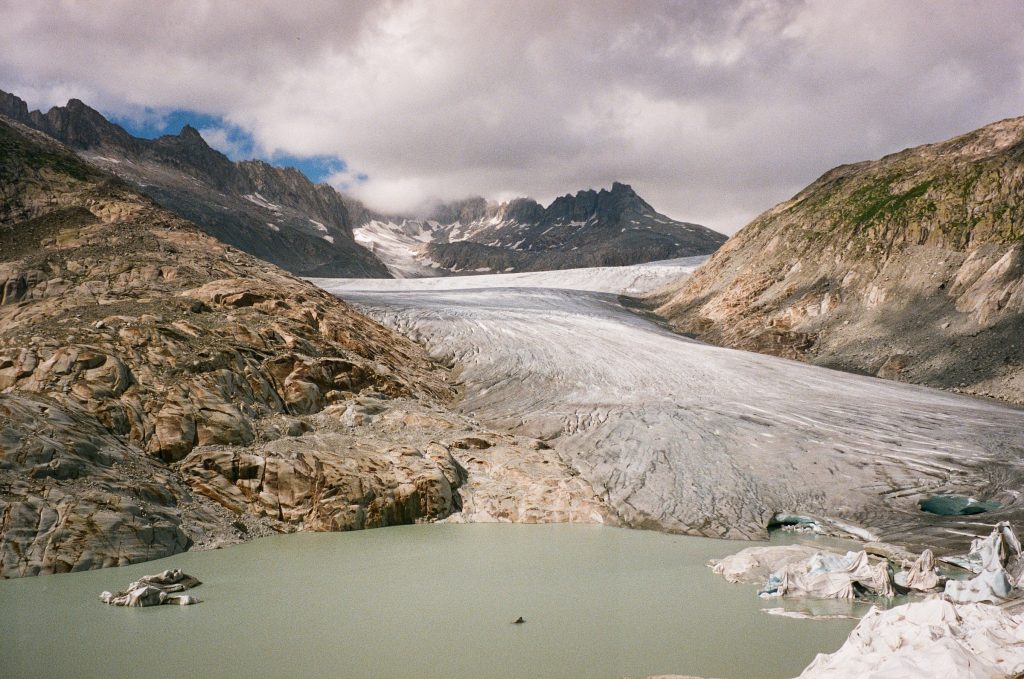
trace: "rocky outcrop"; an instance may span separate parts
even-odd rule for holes
[[[191,542],[182,527],[178,499],[189,497],[186,489],[169,470],[116,437],[80,407],[41,395],[0,392],[0,578],[115,566],[167,556],[186,549]]]
[[[814,362],[821,365],[1024,403],[1024,253],[1024,117],[1002,121],[946,142],[910,149],[874,161],[834,168],[788,201],[767,211],[734,236],[691,278],[661,291],[652,301],[676,330],[715,343]]]
[[[595,495],[593,487],[560,460],[545,443],[530,440],[525,447],[506,437],[486,446],[471,446],[463,439],[454,443],[451,451],[467,473],[467,481],[461,488],[462,510],[445,520],[451,523],[486,523],[491,522],[542,523],[557,522],[618,524],[617,516]]]
[[[447,387],[424,359],[414,360],[417,350],[314,288],[279,274],[259,275],[260,265],[230,267],[231,254],[220,243],[200,234],[154,230],[143,236],[159,254],[160,247],[204,252],[183,266],[180,258],[156,256],[149,260],[74,256],[74,251],[99,245],[134,248],[134,235],[113,233],[100,223],[63,235],[60,257],[50,257],[44,271],[29,263],[4,265],[11,302],[0,309],[5,331],[0,339],[0,386],[69,398],[95,415],[113,431],[169,462],[181,458],[197,445],[250,443],[253,439],[252,420],[273,413],[307,414],[368,387],[393,396],[413,394],[444,396]],[[204,270],[226,277],[202,283]],[[40,333],[48,325],[53,333]]]
[[[0,578],[129,564],[186,550],[214,547],[276,532],[354,529],[447,518],[466,504],[490,520],[602,520],[601,502],[542,444],[486,432],[445,407],[454,394],[448,371],[432,362],[418,345],[374,322],[326,292],[212,238],[133,191],[129,186],[88,166],[54,142],[19,125],[0,122],[0,253],[0,429]],[[507,509],[522,482],[529,498],[552,507]],[[494,448],[496,467],[478,464]]]
[[[72,148],[87,161],[126,180],[162,206],[192,222],[221,241],[300,275],[326,276],[388,277],[387,270],[373,255],[353,241],[352,229],[362,210],[326,184],[315,185],[295,168],[278,168],[258,160],[236,163],[209,146],[195,128],[186,125],[179,134],[152,139],[136,138],[76,98],[47,112],[31,111],[17,96],[0,91],[0,115],[32,128]]]
[[[451,456],[435,460],[416,448],[389,450],[338,434],[316,433],[296,439],[286,438],[254,448],[202,449],[185,458],[179,468],[192,487],[236,513],[250,512],[310,530],[327,531],[354,530],[442,519],[458,509],[457,489],[462,479],[462,471]]]
[[[295,437],[288,436],[246,447],[199,447],[175,467],[192,488],[234,512],[259,514],[279,524],[280,530],[350,530],[443,519],[450,522],[565,522],[614,523],[614,518],[586,483],[574,476],[548,447],[534,440],[479,430],[463,417],[409,400],[361,396],[350,402],[327,407],[315,416],[303,419],[309,429]]]

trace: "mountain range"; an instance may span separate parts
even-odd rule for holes
[[[482,197],[436,206],[428,217],[420,219],[397,219],[369,215],[354,231],[356,240],[368,246],[397,277],[476,273],[500,273],[602,266],[619,266],[672,258],[710,254],[726,240],[725,236],[700,225],[673,220],[657,212],[627,184],[614,182],[610,190],[587,190],[559,197],[546,207],[526,197],[503,203],[488,203]]]
[[[15,96],[0,92],[0,114],[55,138],[78,153],[87,162],[127,180],[164,207],[194,222],[209,234],[248,253],[302,275],[374,277],[388,277],[387,271],[377,259],[352,241],[350,212],[344,198],[328,185],[314,185],[299,171],[289,168],[277,168],[259,160],[235,162],[208,146],[196,129],[186,125],[179,134],[150,139],[136,138],[80,101],[72,98],[65,107],[53,107],[46,113],[28,110],[26,103]]]
[[[0,90],[0,114],[43,133],[74,149],[86,162],[125,179],[167,209],[191,221],[220,240],[299,275],[325,277],[435,276],[462,273],[539,270],[627,264],[714,252],[726,237],[699,225],[675,221],[659,214],[624,184],[614,184],[611,191],[582,191],[559,198],[546,208],[527,198],[496,205],[478,197],[435,206],[427,217],[381,214],[326,184],[315,184],[295,168],[280,168],[259,160],[234,162],[208,145],[196,129],[187,125],[178,134],[149,139],[134,136],[76,98],[46,112],[30,111],[25,101]]]

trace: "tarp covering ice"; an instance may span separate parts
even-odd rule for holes
[[[937,571],[933,552],[929,549],[925,549],[914,563],[910,566],[909,570],[904,570],[896,574],[895,579],[896,584],[907,589],[924,592],[935,590],[940,587],[945,580]]]
[[[842,555],[820,552],[803,561],[792,563],[770,575],[761,596],[776,597],[786,596],[831,599],[854,599],[859,591],[884,596],[892,596],[894,592],[892,568],[884,560],[872,566],[865,551]]]
[[[721,575],[729,582],[757,582],[764,583],[761,595],[767,597],[802,597],[824,599],[853,599],[860,593],[887,596],[894,595],[893,572],[886,560],[872,565],[866,552],[850,552],[842,555],[803,545],[785,545],[747,548],[737,553],[709,563],[715,573]]]
[[[1024,615],[1011,615],[999,607],[983,604],[953,604],[936,597],[882,611],[875,607],[863,618],[840,649],[832,654],[821,654],[804,670],[799,679],[905,679],[920,677],[955,677],[959,679],[992,679],[1015,676],[1024,671]]]
[[[201,585],[200,580],[183,572],[179,569],[172,569],[153,575],[144,576],[137,581],[130,583],[125,591],[114,593],[107,591],[102,592],[99,597],[102,602],[115,606],[138,607],[161,605],[188,605],[200,603],[200,599],[183,593],[185,590]]]
[[[1024,561],[1021,544],[1008,522],[1000,522],[988,537],[974,539],[967,557],[954,561],[978,574],[975,578],[965,581],[948,581],[944,593],[945,598],[955,602],[991,602],[996,603],[1009,598],[1013,589],[1021,587],[1024,573]]]
[[[746,548],[735,554],[711,561],[707,564],[712,567],[714,573],[722,576],[730,583],[764,583],[770,575],[791,564],[808,560],[820,551],[811,547],[800,545],[784,545]]]

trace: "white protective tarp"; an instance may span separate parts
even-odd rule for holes
[[[950,581],[945,584],[944,597],[954,602],[966,603],[971,602],[1000,602],[1010,597],[1014,588],[1018,588],[1023,584],[1021,572],[1024,568],[1024,561],[1021,544],[1008,522],[1000,522],[988,537],[975,539],[967,556],[956,561],[978,574],[973,579],[962,581]]]
[[[930,549],[925,549],[909,569],[896,574],[895,579],[896,584],[910,590],[925,592],[938,589],[946,580],[938,574],[933,553]]]
[[[892,572],[888,562],[883,561],[872,566],[865,551],[842,555],[818,552],[806,560],[789,564],[769,577],[761,595],[767,597],[806,597],[826,599],[854,599],[859,590],[882,596],[892,596],[894,592]]]
[[[954,604],[935,597],[896,607],[885,612],[875,607],[863,618],[840,649],[832,654],[819,654],[798,679],[906,679],[921,678],[992,679],[1015,676],[1024,670],[1024,615],[1012,616],[999,607],[983,604]]]
[[[723,576],[729,583],[764,583],[770,575],[793,563],[805,561],[809,559],[820,551],[811,547],[800,545],[775,545],[771,546],[745,548],[738,553],[708,562],[715,574]]]

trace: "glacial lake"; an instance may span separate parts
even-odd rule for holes
[[[0,674],[4,677],[310,677],[415,679],[614,678],[670,673],[729,678],[796,676],[820,652],[836,651],[856,623],[850,619],[812,621],[769,615],[761,609],[780,606],[756,597],[756,586],[732,585],[712,574],[705,561],[737,551],[748,544],[585,525],[434,524],[342,533],[281,535],[215,551],[189,553],[123,568],[0,581]],[[195,606],[128,609],[104,606],[97,597],[102,590],[118,591],[140,575],[179,566],[205,583],[191,592],[204,601]],[[527,623],[511,624],[520,615]]]

